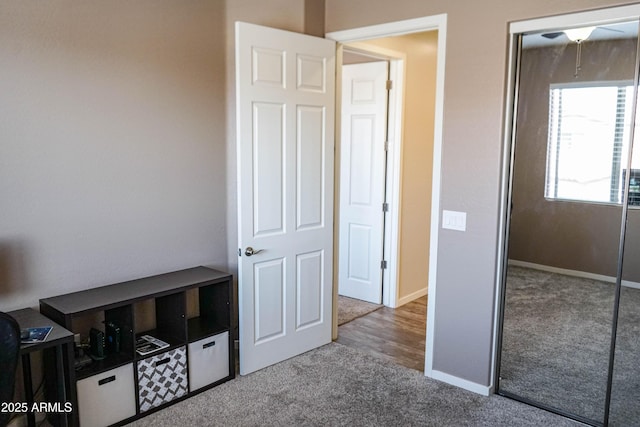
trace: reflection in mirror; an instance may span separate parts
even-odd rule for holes
[[[499,384],[499,393],[532,403],[592,424],[604,424],[612,321],[622,216],[623,186],[629,146],[637,44],[637,22],[586,28],[581,35],[561,31],[523,35],[520,56],[511,185],[511,210],[505,280]]]
[[[640,147],[637,136],[637,126],[629,179],[629,190],[628,199],[629,209],[627,213],[623,259],[622,279],[619,297],[619,305],[617,321],[609,419],[609,426],[627,426],[640,424],[640,265],[637,261],[640,257],[640,171],[637,160],[640,156]]]

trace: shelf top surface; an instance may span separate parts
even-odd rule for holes
[[[229,273],[216,270],[207,267],[201,266],[172,272],[90,289],[80,291],[49,298],[41,299],[40,303],[51,307],[64,314],[73,314],[128,302],[152,297],[159,294],[167,294],[173,291],[177,292],[198,285],[225,279],[230,277]]]
[[[54,327],[45,341],[37,343],[21,343],[21,353],[26,353],[33,349],[39,349],[48,347],[60,343],[73,342],[73,333],[59,325],[35,310],[30,308],[26,308],[6,313],[15,318],[21,329],[25,328],[51,326]]]

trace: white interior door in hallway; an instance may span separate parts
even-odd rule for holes
[[[342,95],[340,167],[339,226],[339,294],[378,304],[382,302],[382,263],[383,259],[384,219],[386,156],[388,92],[387,85],[389,66],[387,60],[342,66]]]
[[[331,342],[332,312],[334,112],[335,92],[335,41],[243,23],[236,23],[237,153],[238,161],[239,289],[240,373],[246,374]]]

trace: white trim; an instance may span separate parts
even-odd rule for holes
[[[402,158],[404,105],[406,87],[405,83],[406,77],[406,55],[402,55],[402,59],[390,60],[390,78],[393,82],[393,86],[390,92],[388,119],[389,132],[389,145],[386,178],[386,197],[391,208],[385,217],[385,246],[384,251],[388,266],[383,272],[383,304],[393,308],[398,307],[399,281],[399,248],[401,217],[402,185],[403,156]]]
[[[348,45],[344,46],[344,51],[355,53],[377,59],[385,60],[398,59],[406,60],[406,53],[382,47],[372,44],[370,44],[365,41],[359,42],[349,42]]]
[[[607,87],[620,87],[633,86],[634,82],[633,79],[626,79],[624,80],[610,80],[604,81],[594,80],[578,82],[572,82],[550,83],[549,85],[550,89],[580,88]]]
[[[493,387],[479,384],[435,370],[431,370],[431,378],[456,386],[467,390],[484,396],[488,396],[493,393]]]
[[[338,301],[339,295],[338,291],[339,275],[339,231],[340,205],[339,200],[335,200],[340,195],[340,181],[339,176],[336,176],[336,171],[341,171],[341,160],[339,155],[340,143],[340,132],[342,124],[341,116],[342,112],[341,103],[342,73],[336,71],[341,70],[343,63],[343,46],[337,43],[336,52],[336,69],[335,100],[334,139],[335,143],[334,148],[334,213],[333,262],[333,285],[332,312],[332,340],[338,339]]]
[[[446,42],[447,30],[447,15],[436,15],[437,20],[438,36],[436,85],[434,140],[431,207],[431,223],[429,253],[430,253],[429,264],[428,293],[427,322],[425,361],[425,375],[433,377],[434,342],[435,326],[437,271],[438,239],[439,230],[442,157],[444,100]]]
[[[425,355],[425,376],[433,377],[434,334],[435,328],[437,260],[441,180],[443,129],[444,91],[447,24],[447,14],[441,14],[432,16],[376,25],[328,33],[325,37],[342,43],[353,42],[368,39],[379,38],[426,31],[438,30],[435,111],[434,134],[433,170],[431,205],[431,218],[428,297],[426,344]]]
[[[426,287],[421,289],[403,297],[398,299],[397,302],[397,306],[395,307],[399,307],[410,302],[415,300],[428,294],[428,287]]]
[[[430,16],[374,25],[352,29],[338,31],[327,33],[324,37],[343,43],[392,36],[396,36],[413,33],[428,31],[437,29],[440,30],[442,22],[446,22],[446,14]]]
[[[640,283],[636,282],[629,281],[625,280],[621,280],[621,285],[626,287],[636,289],[640,289]]]
[[[600,281],[615,284],[616,282],[616,277],[576,270],[562,268],[540,264],[517,260],[508,259],[508,265],[511,266],[529,268],[531,269],[574,277]],[[621,284],[626,287],[637,289],[640,289],[640,283],[626,280],[622,280]]]
[[[545,31],[559,29],[565,29],[577,26],[595,26],[618,22],[631,19],[637,19],[640,14],[640,4],[629,5],[568,14],[514,22],[510,24],[509,30],[511,34]]]

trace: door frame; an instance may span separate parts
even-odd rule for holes
[[[428,296],[425,354],[425,376],[436,378],[438,372],[433,370],[434,346],[435,314],[437,307],[436,281],[437,277],[437,259],[441,182],[444,99],[444,89],[446,42],[447,13],[430,16],[327,33],[325,37],[340,43],[348,43],[393,36],[437,30],[438,34],[435,107],[432,192],[431,197],[431,222],[430,226]],[[337,284],[334,280],[334,291],[333,336],[337,338],[337,305],[338,291]],[[447,382],[451,382],[452,378],[441,378]],[[336,135],[336,143],[339,144],[339,135]],[[341,82],[337,80],[336,87],[340,87]]]
[[[340,92],[342,88],[342,58],[344,51],[352,52],[361,55],[388,62],[389,66],[389,78],[393,83],[393,89],[389,91],[388,98],[387,121],[387,132],[389,139],[389,148],[387,155],[384,186],[385,190],[385,200],[389,205],[389,211],[384,215],[383,232],[383,255],[388,267],[382,271],[382,304],[391,308],[395,308],[402,304],[398,301],[398,248],[400,225],[402,150],[405,83],[406,69],[405,71],[406,53],[367,44],[363,42],[352,43],[339,45],[336,57],[336,69],[340,70],[336,77],[336,154],[341,146],[341,135],[340,131],[342,124],[342,97]],[[335,193],[338,198],[341,184],[338,174],[336,174]],[[340,168],[340,158],[335,161],[336,171]],[[337,232],[334,241],[339,245],[339,237]],[[339,256],[339,248],[335,247],[333,252]],[[335,206],[338,210],[340,206],[338,199]],[[339,218],[339,212],[335,212],[335,218]]]

